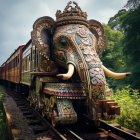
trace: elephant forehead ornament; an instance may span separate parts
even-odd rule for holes
[[[106,84],[105,75],[115,78],[119,79],[127,77],[128,73],[115,73],[107,69],[102,63],[99,56],[106,47],[106,43],[104,35],[104,30],[102,24],[95,20],[87,20],[87,16],[86,12],[83,12],[76,2],[72,2],[70,1],[65,8],[63,12],[57,9],[56,16],[56,22],[50,17],[46,16],[42,17],[35,21],[31,35],[33,44],[38,47],[38,49],[42,55],[44,55],[47,59],[51,59],[59,65],[63,67],[68,69],[68,72],[64,74],[59,74],[56,76],[64,80],[69,80],[73,75],[76,70],[85,88],[90,105],[92,114],[95,112],[95,101],[99,99],[105,99],[105,92]]]

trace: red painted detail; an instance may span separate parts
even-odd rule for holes
[[[86,33],[84,29],[82,27],[81,29],[80,27],[79,32],[81,35],[85,35]]]
[[[77,91],[78,90],[73,91],[69,90],[65,91],[57,90],[57,91],[52,89],[46,88],[44,89],[44,93],[46,93],[52,95],[64,97],[70,97],[75,99],[75,97],[86,97],[86,96],[85,92]]]

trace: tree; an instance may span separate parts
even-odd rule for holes
[[[127,15],[123,21],[122,26],[123,29],[125,34],[124,45],[124,50],[123,50],[126,57],[125,62],[126,60],[126,69],[128,69],[132,71],[133,75],[129,78],[129,83],[133,86],[131,87],[140,89],[140,4],[139,4],[140,2],[137,3],[137,7],[136,5],[132,5],[134,6],[128,5],[129,3],[130,5],[130,0],[128,4],[127,2],[127,5],[130,7],[129,11]],[[131,7],[135,7],[135,9],[131,10]],[[133,3],[134,0],[132,0]]]
[[[124,6],[126,7],[130,10],[132,10],[137,9],[140,5],[140,0],[128,0],[126,5]]]
[[[124,66],[123,64],[123,69],[125,69],[125,71],[130,71],[133,73],[130,77],[126,79],[122,85],[129,84],[134,88],[136,88],[140,89],[140,44],[139,46],[140,42],[140,1],[138,0],[128,0],[127,4],[125,6],[127,9],[128,10],[124,9],[120,10],[114,17],[111,17],[108,23],[112,30],[113,29],[121,31],[124,35],[120,45],[122,45],[121,49],[123,57],[119,56],[118,54],[118,50],[115,50],[117,53],[118,57],[119,57],[123,60]],[[118,61],[114,54],[112,53],[115,59],[111,61],[114,63],[119,66],[120,65],[116,62]],[[115,65],[113,64],[109,61],[110,63],[110,67],[111,65],[113,69]],[[109,39],[108,37],[109,43],[111,38],[109,37]],[[108,52],[109,51],[105,52],[108,53]],[[112,41],[114,42],[113,39]],[[114,47],[112,48],[114,49]],[[106,55],[108,55],[107,53]],[[116,39],[117,41],[117,38]]]
[[[127,14],[128,12],[127,13],[126,9],[122,9],[118,11],[118,13],[109,19],[108,24],[109,25],[111,29],[122,31],[123,30],[121,26],[122,22],[124,18]]]
[[[123,50],[122,52],[123,48],[123,43],[122,45],[123,39],[124,37],[123,32],[116,30],[111,29],[108,25],[104,25],[105,33],[106,34],[107,46],[106,50],[102,53],[102,57],[101,58],[104,65],[113,71],[118,71],[116,72],[124,71],[125,66],[124,59]],[[107,78],[107,81],[110,87],[114,89],[117,87],[118,89],[118,87],[122,87],[122,82],[123,80],[119,81],[121,80],[116,80],[111,78]]]

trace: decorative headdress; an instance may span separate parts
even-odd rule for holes
[[[34,22],[33,26],[33,30],[31,35],[33,44],[35,44],[38,48],[40,52],[49,58],[50,56],[50,46],[51,42],[50,39],[52,34],[52,30],[56,29],[54,28],[56,27],[65,25],[70,24],[77,24],[84,25],[89,28],[90,31],[96,36],[97,40],[97,44],[95,47],[96,50],[98,54],[101,54],[104,49],[105,49],[106,45],[105,39],[104,36],[104,31],[103,27],[101,23],[95,20],[87,20],[87,13],[82,11],[81,9],[76,2],[69,1],[63,12],[62,12],[59,10],[57,10],[56,15],[56,21],[54,21],[51,17],[47,16],[41,17]]]
[[[86,12],[83,12],[76,2],[69,1],[63,12],[60,11],[62,10],[57,10],[56,15],[56,25],[59,26],[69,24],[80,24],[84,25],[88,27],[87,14]]]

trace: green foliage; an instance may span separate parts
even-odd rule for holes
[[[1,85],[0,87],[0,140],[8,140],[8,136],[7,127],[4,116],[3,111],[3,104],[2,106],[3,99],[3,95],[4,91]]]
[[[117,72],[125,72],[129,71],[132,72],[132,75],[125,79],[121,80],[108,79],[109,86],[114,89],[119,88],[123,88],[123,86],[130,84],[133,89],[140,89],[140,44],[140,1],[138,0],[128,0],[126,7],[130,8],[127,12],[125,9],[120,10],[115,16],[110,18],[108,25],[104,25],[104,27],[106,35],[108,41],[108,45],[106,50],[107,51],[103,52],[102,58],[101,58],[105,66],[106,66],[110,69]]]
[[[140,1],[138,0],[128,0],[128,1],[125,7],[129,8],[128,9],[128,10],[123,9],[119,11],[118,12],[114,17],[111,17],[108,23],[112,30],[113,29],[122,31],[123,35],[123,38],[121,42],[122,47],[121,48],[122,53],[123,57],[120,58],[122,58],[125,65],[122,66],[124,67],[120,70],[126,71],[130,71],[133,73],[132,76],[131,76],[125,80],[121,81],[122,88],[124,85],[131,84],[132,88],[136,89],[140,89],[140,68],[139,70],[140,64],[140,42]],[[115,63],[117,62],[114,58],[113,62]],[[119,85],[121,84],[117,85],[117,88],[121,86]],[[111,84],[111,87],[115,88],[112,85],[114,84]],[[109,41],[110,43],[110,39],[109,37]],[[116,84],[118,83],[116,82],[115,82]],[[118,42],[119,44],[119,39]],[[112,68],[114,69],[113,66]],[[112,63],[111,64],[112,66]]]
[[[122,48],[123,50],[122,44],[123,46],[122,41],[124,37],[124,36],[122,32],[116,30],[112,30],[108,25],[104,25],[105,32],[107,40],[108,41],[106,50],[103,52],[102,57],[104,59],[102,59],[105,64],[109,67],[113,69],[113,68],[117,69],[116,68],[118,69],[119,66],[123,66],[124,64],[123,59]]]
[[[128,11],[127,13],[126,9],[122,9],[120,10],[119,10],[117,14],[114,15],[114,16],[110,18],[108,22],[108,26],[112,29],[116,30],[123,31],[123,27],[122,29],[121,26],[123,20],[127,15]]]
[[[124,6],[126,7],[130,9],[131,10],[139,8],[137,7],[140,6],[140,1],[138,0],[128,0],[126,5]]]
[[[121,109],[121,115],[117,117],[115,121],[121,125],[122,126],[126,127],[130,129],[136,130],[136,131],[140,132],[140,108],[139,110],[140,104],[140,96],[137,90],[134,90],[128,86],[128,87],[125,88],[121,90],[117,90],[112,96],[111,98],[116,100],[118,103]]]
[[[128,82],[131,83],[132,87],[136,89],[140,89],[140,68],[139,70],[140,66],[140,5],[138,8],[132,11],[129,11],[128,15],[127,15],[123,21],[122,26],[122,27],[124,31],[125,37],[123,42],[124,46],[124,47],[123,51],[125,55],[126,69],[132,70],[130,71],[133,73],[135,73],[130,77]]]
[[[123,42],[124,36],[123,32],[116,30],[111,29],[110,26],[106,25],[104,25],[105,33],[107,41],[108,41],[106,50],[102,53],[101,59],[104,65],[108,68],[113,71],[119,72],[123,72],[125,68],[124,56],[123,51]],[[124,86],[123,81],[125,84],[124,80],[120,79],[122,80],[116,80],[111,78],[107,78],[107,81],[110,87],[114,89],[117,87],[118,88],[120,88]]]

